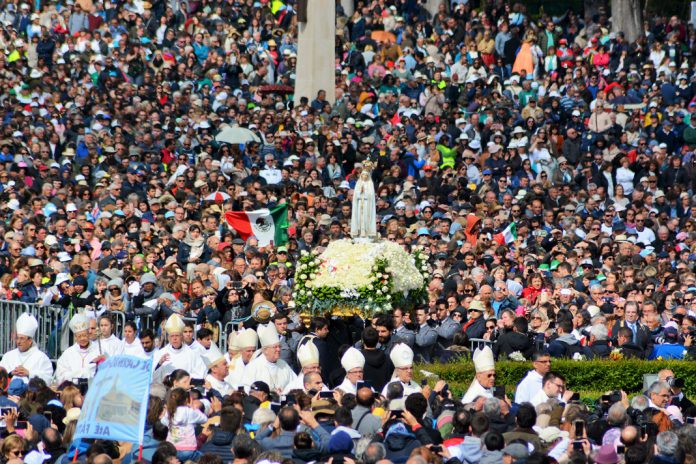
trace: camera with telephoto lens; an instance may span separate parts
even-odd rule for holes
[[[670,388],[674,388],[683,389],[685,385],[684,379],[680,378],[672,377],[667,377],[666,381],[670,387]]]

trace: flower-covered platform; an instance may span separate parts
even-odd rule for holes
[[[366,241],[345,239],[331,242],[321,254],[303,252],[299,260],[296,273],[293,299],[298,309],[306,316],[324,315],[328,312],[335,316],[359,316],[363,318],[371,318],[376,314],[397,307],[408,309],[424,302],[427,296],[427,287],[430,269],[427,263],[427,258],[418,248],[410,254],[396,243],[382,240],[374,241]]]

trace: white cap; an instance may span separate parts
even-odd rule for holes
[[[166,332],[170,335],[175,334],[182,334],[185,328],[185,324],[181,317],[177,314],[172,314],[167,320],[165,327]]]
[[[33,339],[35,335],[38,328],[38,322],[36,318],[32,315],[28,313],[24,313],[19,316],[16,322],[16,331],[17,335],[22,335]]]
[[[401,368],[411,366],[413,365],[414,354],[411,348],[407,345],[403,343],[397,343],[393,348],[390,354],[390,358],[395,368]]]
[[[358,350],[352,347],[350,347],[344,354],[341,360],[341,364],[347,373],[348,372],[357,368],[363,368],[365,364],[365,358],[363,354]]]
[[[78,210],[76,205],[73,203],[68,203],[66,207],[66,212],[74,212]]]
[[[221,361],[226,360],[223,354],[218,348],[215,344],[211,344],[211,347],[203,353],[202,357],[207,369],[209,369]]]
[[[65,282],[70,282],[70,275],[66,273],[60,273],[56,275],[55,281],[55,285],[56,287]]]
[[[594,305],[589,305],[587,308],[588,311],[591,317],[593,318],[599,314],[600,313],[600,309],[598,306]]]
[[[476,349],[473,356],[473,360],[476,372],[477,373],[490,371],[491,370],[495,370],[495,363],[493,353],[489,346],[486,346],[482,349]]]
[[[262,348],[270,347],[276,345],[280,343],[279,335],[274,325],[268,324],[270,325],[259,325],[257,329],[259,339],[261,343]]]
[[[71,330],[75,334],[89,330],[89,319],[86,315],[82,313],[77,313],[79,314],[74,315],[70,321],[69,325]]]
[[[302,368],[314,364],[319,364],[319,352],[315,344],[311,340],[298,348],[297,353],[297,357]]]
[[[250,347],[257,348],[259,338],[257,334],[253,329],[248,328],[238,332],[236,338],[236,345],[238,349],[242,349]]]

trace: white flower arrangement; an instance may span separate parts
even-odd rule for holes
[[[355,243],[348,239],[331,242],[320,256],[312,252],[302,255],[297,266],[297,276],[294,289],[296,304],[308,314],[323,314],[328,311],[338,315],[360,314],[365,317],[371,316],[374,311],[385,311],[391,309],[392,305],[413,306],[422,302],[427,294],[427,284],[429,280],[429,268],[426,256],[418,249],[411,255],[401,246],[393,242],[385,241]]]
[[[511,353],[510,353],[508,357],[511,360],[519,362],[526,362],[526,359],[523,354],[519,351],[515,351]]]

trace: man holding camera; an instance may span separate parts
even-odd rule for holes
[[[689,400],[685,395],[683,391],[684,385],[684,379],[675,377],[674,372],[669,369],[663,369],[658,372],[658,381],[667,383],[669,385],[672,395],[671,404],[677,406],[686,416],[690,409],[694,408],[694,403]]]

